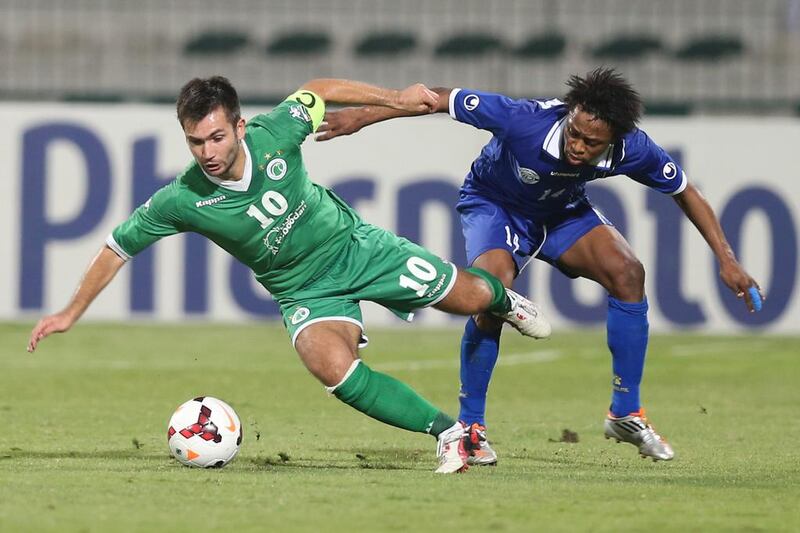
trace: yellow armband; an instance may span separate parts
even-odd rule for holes
[[[325,103],[323,99],[311,91],[304,90],[300,90],[287,97],[286,101],[291,102],[293,101],[298,103],[303,107],[295,107],[290,104],[289,111],[295,117],[305,119],[312,124],[312,131],[316,131],[323,120],[325,115]]]

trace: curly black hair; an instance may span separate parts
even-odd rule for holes
[[[235,89],[228,79],[222,76],[213,76],[209,78],[195,78],[186,83],[182,88],[176,103],[177,116],[182,127],[187,123],[197,123],[218,106],[223,108],[230,123],[234,125],[239,121],[241,115],[239,99]]]
[[[571,76],[566,83],[570,88],[564,99],[571,111],[579,106],[582,110],[596,117],[609,125],[614,135],[618,137],[633,130],[641,117],[643,106],[640,96],[630,83],[612,68],[600,67],[588,73],[583,78],[576,75]]]

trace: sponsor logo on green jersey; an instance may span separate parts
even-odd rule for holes
[[[280,246],[291,231],[297,221],[304,213],[308,207],[304,199],[297,208],[293,212],[289,214],[283,222],[269,231],[263,241],[265,245],[269,248],[273,255],[277,255],[280,250]]]

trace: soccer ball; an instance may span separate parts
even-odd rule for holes
[[[238,453],[243,436],[241,423],[236,413],[227,403],[209,396],[201,396],[188,401],[179,406],[170,419],[167,432],[169,447],[172,455],[181,463],[188,466],[206,468],[214,467],[221,468],[231,461]]]

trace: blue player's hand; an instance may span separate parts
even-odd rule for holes
[[[739,263],[734,260],[721,265],[720,276],[725,284],[736,294],[737,298],[743,298],[748,309],[751,313],[756,312],[761,310],[763,302],[766,299],[758,283],[750,276],[746,273]]]

